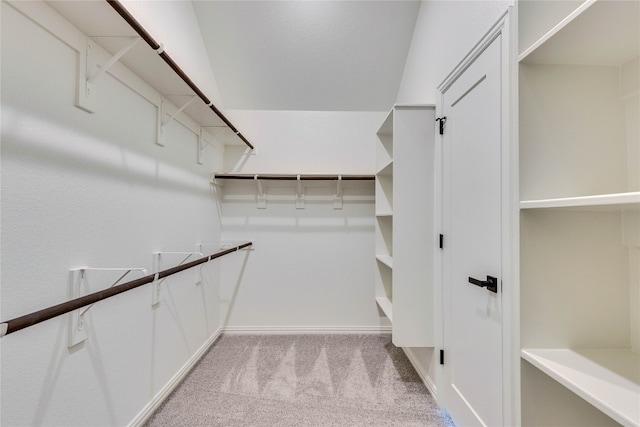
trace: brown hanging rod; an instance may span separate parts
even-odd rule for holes
[[[152,282],[172,275],[252,245],[252,241],[237,246],[217,252],[211,255],[200,258],[190,262],[155,273],[106,289],[93,293],[53,306],[25,315],[0,323],[1,330],[0,336],[3,336],[50,319],[122,293]]]
[[[213,179],[254,180],[298,180],[298,176],[300,180],[333,180],[354,181],[358,180],[362,181],[371,180],[375,180],[375,175],[312,175],[314,174],[306,175],[284,174],[215,174]]]
[[[251,150],[255,148],[235,127],[224,115],[204,94],[163,49],[162,45],[156,42],[153,38],[142,26],[128,11],[118,0],[106,0],[113,8],[139,35],[174,71],[203,101],[225,123]]]

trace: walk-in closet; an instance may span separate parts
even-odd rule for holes
[[[148,0],[0,0],[0,426],[481,426],[640,426],[640,0]]]

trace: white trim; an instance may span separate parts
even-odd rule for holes
[[[510,8],[508,8],[500,17],[495,24],[480,40],[474,47],[464,58],[443,81],[437,88],[441,94],[447,91],[449,88],[458,78],[500,34],[503,34],[503,32],[508,23],[507,15],[508,15]]]
[[[411,348],[402,347],[402,349],[411,363],[415,370],[430,393],[438,404],[438,399],[437,388],[431,379],[424,370],[422,366],[418,362],[417,358],[411,349]],[[434,352],[436,351],[434,347]]]
[[[302,334],[374,334],[391,333],[391,326],[228,326],[223,328],[224,334],[259,334],[272,335],[281,334],[285,335]]]
[[[151,400],[134,418],[128,425],[130,427],[142,426],[153,414],[173,391],[189,373],[200,359],[222,334],[222,328],[219,328],[194,354],[182,367],[158,392]]]

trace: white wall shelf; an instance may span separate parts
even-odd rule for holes
[[[385,297],[376,297],[376,302],[378,306],[389,320],[391,322],[393,322],[392,304],[391,300]]]
[[[384,165],[377,173],[377,175],[381,176],[388,175],[392,175],[393,171],[393,160],[389,160],[389,162]]]
[[[391,256],[387,255],[376,255],[376,259],[391,269],[393,269],[393,260]]]
[[[635,1],[617,1],[589,0],[585,2],[519,55],[519,61],[529,63],[596,65],[616,65],[624,63],[638,56],[640,48],[640,34],[638,30],[639,2]]]
[[[602,195],[578,197],[573,197],[552,199],[534,200],[520,201],[520,209],[569,208],[589,208],[601,210],[636,210],[640,208],[640,192],[630,192],[626,193],[608,194]]]
[[[601,350],[593,349],[583,350],[561,349],[522,349],[523,358],[554,379],[624,426],[640,426],[640,354],[626,349],[607,349]]]
[[[396,105],[386,118],[378,131],[376,187],[376,269],[375,300],[382,313],[391,321],[393,311],[392,335],[394,345],[404,347],[429,347],[434,345],[434,277],[435,217],[434,213],[435,169],[434,139],[435,133],[435,107],[422,105]]]
[[[158,129],[162,130],[162,124],[179,110],[180,106],[185,106],[183,111],[196,126],[190,124],[189,129],[199,135],[205,130],[209,138],[225,145],[249,144],[240,132],[236,133],[228,120],[195,85],[189,77],[185,75],[193,87],[182,78],[183,71],[169,56],[159,40],[161,47],[156,51],[145,42],[136,43],[118,60],[119,66],[114,66],[107,71],[126,85],[157,106],[162,115],[159,119]],[[100,69],[126,45],[139,36],[135,29],[105,1],[81,2],[63,2],[46,2],[46,4],[53,10],[80,30],[86,37],[81,46],[75,42],[68,44],[79,52],[79,80],[85,80],[84,70],[92,73]],[[88,85],[79,81],[78,106],[92,112],[100,98],[101,82]],[[147,91],[122,74],[122,67],[136,75],[157,92],[150,97]],[[31,5],[12,2],[15,7],[28,12],[41,6],[35,2]],[[200,94],[205,98],[185,105],[187,101]],[[49,14],[38,14],[30,13],[31,16],[49,17]],[[175,70],[162,58],[166,58],[176,66]],[[228,129],[224,134],[220,129]],[[103,54],[102,50],[106,51],[107,55]]]
[[[590,420],[596,424],[640,426],[640,238],[640,99],[639,59],[640,50],[640,1],[598,0],[567,3],[523,0],[524,6],[519,12],[520,41],[529,45],[519,46],[519,90],[520,284],[521,357],[538,369],[522,362],[521,379],[522,403],[522,425],[547,425],[552,419],[564,425],[582,425]],[[544,395],[546,399],[530,398]]]

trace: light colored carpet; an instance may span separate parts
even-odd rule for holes
[[[201,360],[182,383],[148,421],[147,426],[427,426],[455,426],[447,414],[438,407],[401,349],[392,345],[390,335],[373,335],[226,335],[220,338]]]

